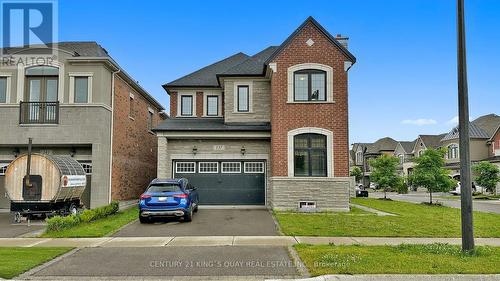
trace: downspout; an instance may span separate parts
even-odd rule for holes
[[[111,95],[112,93],[111,100],[111,118],[110,127],[111,131],[110,138],[110,150],[109,171],[109,181],[108,199],[108,203],[111,203],[112,199],[112,166],[113,152],[113,148],[114,120],[114,107],[115,85],[115,76],[122,70],[118,69],[117,71],[112,72],[112,84]]]

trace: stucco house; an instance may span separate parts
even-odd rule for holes
[[[164,108],[113,60],[106,50],[95,42],[61,42],[56,45],[50,44],[49,48],[54,54],[50,60],[33,61],[26,58],[33,57],[32,50],[38,50],[40,46],[4,49],[3,63],[7,59],[26,62],[13,65],[0,64],[0,158],[0,208],[10,208],[10,199],[5,195],[4,176],[8,164],[18,156],[26,152],[29,137],[33,137],[33,152],[58,155],[69,155],[81,163],[87,174],[87,185],[82,201],[88,207],[97,207],[108,203],[112,200],[137,199],[149,181],[156,176],[156,137],[151,129],[162,119],[161,112]]]
[[[339,35],[334,37],[310,16],[280,45],[267,47],[253,55],[237,53],[162,86],[170,96],[171,117],[163,122],[155,129],[158,139],[158,178],[184,177],[199,188],[200,204],[229,205],[259,205],[277,209],[316,208],[322,210],[349,210],[349,187],[351,183],[349,176],[348,113],[348,71],[357,59],[347,50],[347,39]]]

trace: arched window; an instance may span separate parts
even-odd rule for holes
[[[294,175],[298,177],[327,177],[327,138],[325,135],[310,133],[302,134],[294,136]]]
[[[398,156],[400,163],[400,165],[403,165],[404,161],[404,154],[399,154]]]
[[[54,102],[58,100],[58,81],[59,69],[55,67],[49,66],[33,66],[35,67],[30,67],[25,70],[26,80],[26,92],[25,101],[34,102]]]
[[[447,157],[447,159],[454,159],[458,158],[458,154],[459,152],[458,150],[459,148],[457,144],[452,144],[448,146]]]
[[[424,152],[424,150],[421,150],[418,152],[418,156],[422,156],[422,155]]]
[[[314,69],[306,69],[304,70],[299,70],[294,72],[294,101],[326,101],[326,88],[327,86],[326,71]]]

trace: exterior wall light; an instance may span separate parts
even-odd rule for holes
[[[70,151],[70,156],[73,157],[76,155],[76,150],[73,146]]]
[[[15,158],[17,158],[18,157],[20,153],[20,149],[16,147],[13,151],[14,157]]]
[[[246,151],[246,148],[243,146],[242,146],[240,151],[242,155],[245,155]]]
[[[196,155],[198,151],[197,147],[195,146],[194,145],[192,151],[193,155]]]

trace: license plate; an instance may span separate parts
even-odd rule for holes
[[[158,200],[161,201],[165,201],[169,198],[167,197],[159,197]]]

